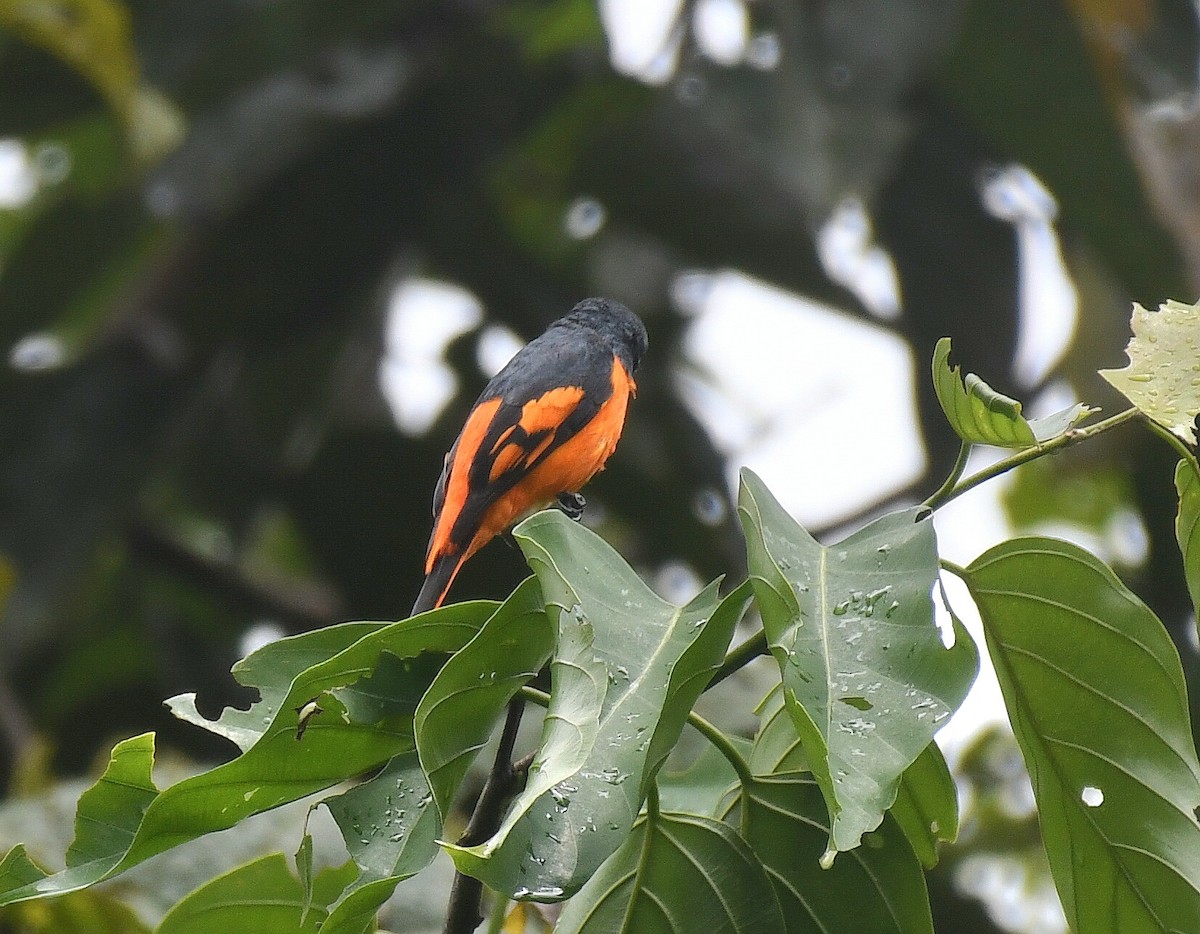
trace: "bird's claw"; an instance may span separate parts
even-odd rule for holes
[[[575,521],[580,521],[586,505],[586,499],[578,492],[563,492],[558,495],[557,502],[558,508],[569,518]]]

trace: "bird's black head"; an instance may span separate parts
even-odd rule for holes
[[[585,327],[598,333],[610,341],[614,351],[630,373],[634,372],[648,347],[647,332],[640,318],[625,306],[611,299],[597,297],[585,299],[577,304],[570,313],[555,323]]]

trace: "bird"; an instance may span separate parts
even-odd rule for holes
[[[446,457],[433,497],[433,528],[426,555],[425,580],[412,609],[412,616],[441,606],[461,566],[485,544],[531,514],[554,504],[578,520],[585,503],[579,491],[606,464],[621,436],[630,399],[636,395],[635,373],[649,343],[642,319],[622,304],[609,298],[587,298],[547,327],[544,333],[524,346],[485,386]]]

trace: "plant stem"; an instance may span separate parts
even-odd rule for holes
[[[508,899],[495,892],[495,899],[489,916],[487,934],[501,934],[504,925],[506,912],[508,905]]]
[[[728,654],[709,682],[705,690],[711,689],[737,671],[744,667],[752,660],[768,652],[767,638],[764,630],[760,630]]]
[[[753,781],[753,776],[747,763],[740,753],[723,733],[714,725],[693,711],[688,714],[688,722],[710,742],[727,760],[734,769],[743,785],[747,785]]]
[[[981,470],[943,495],[931,508],[938,508],[987,481],[1032,460],[1108,431],[1138,416],[1140,410],[1131,408],[1082,429],[1072,429],[1044,443],[1024,449]],[[935,496],[942,494],[940,489]]]
[[[960,479],[966,467],[969,456],[973,446],[970,442],[963,440],[961,444],[954,464],[947,478],[934,494],[925,500],[923,505],[932,510],[937,508],[951,492]]]
[[[505,802],[514,790],[518,777],[511,760],[524,708],[524,697],[518,694],[509,701],[507,717],[493,765],[467,827],[457,843],[462,846],[473,846],[490,838],[499,827]],[[452,887],[443,934],[471,934],[483,920],[481,910],[482,882],[461,872],[456,872]]]

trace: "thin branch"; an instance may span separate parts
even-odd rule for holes
[[[499,828],[502,819],[504,805],[516,788],[520,775],[513,767],[512,756],[525,704],[524,696],[516,695],[509,701],[507,717],[493,765],[466,829],[458,841],[459,846],[473,846],[490,838]],[[443,934],[471,934],[483,920],[481,910],[482,882],[461,872],[455,872]]]
[[[964,473],[970,453],[973,447],[972,443],[962,440],[954,465],[944,483],[929,497],[925,500],[923,505],[930,509],[936,509],[951,492],[959,481]]]
[[[1136,408],[1130,408],[1083,429],[1072,429],[1044,443],[1024,449],[981,470],[942,496],[933,508],[939,508],[978,486],[1021,465],[1110,430],[1140,415]]]
[[[688,714],[688,722],[710,742],[726,759],[734,769],[738,776],[741,783],[745,786],[753,782],[753,777],[748,764],[737,749],[717,727],[693,711]]]

